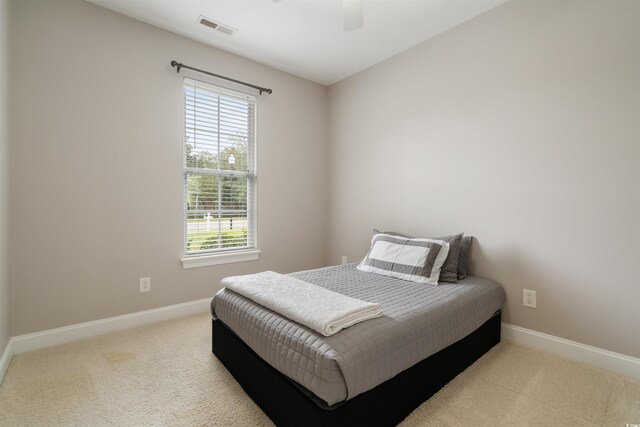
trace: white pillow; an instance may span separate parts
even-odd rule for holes
[[[449,251],[449,243],[442,240],[423,238],[409,238],[380,233],[373,236],[368,254],[357,267],[358,270],[398,278],[415,282],[437,285],[440,272]]]

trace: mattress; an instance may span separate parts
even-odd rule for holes
[[[425,285],[356,270],[356,263],[289,274],[297,278],[358,299],[382,304],[383,316],[357,324],[329,337],[324,336],[259,305],[227,289],[220,290],[211,303],[212,315],[218,318],[267,363],[311,392],[329,406],[352,398],[378,385],[433,354],[468,335],[480,326],[502,307],[505,297],[503,288],[492,280],[471,276],[455,284]]]

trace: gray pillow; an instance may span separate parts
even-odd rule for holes
[[[458,258],[457,273],[457,279],[461,280],[466,278],[467,274],[468,265],[470,257],[470,250],[473,236],[465,236],[462,240],[460,247]]]
[[[464,232],[459,234],[440,237],[430,237],[431,239],[442,240],[449,243],[449,252],[440,272],[440,276],[438,280],[440,282],[456,283],[458,279],[458,268],[460,247],[464,236]],[[401,233],[385,231],[381,233],[410,238],[409,236],[404,235]],[[381,232],[375,229],[374,228],[374,234]]]

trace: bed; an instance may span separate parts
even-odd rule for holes
[[[454,284],[427,285],[356,270],[355,263],[294,273],[291,276],[358,299],[382,304],[384,315],[352,326],[334,335],[326,337],[261,306],[246,298],[227,289],[220,291],[212,301],[212,351],[252,398],[277,425],[395,425],[454,377],[500,341],[500,310],[504,301],[504,291],[500,285],[488,279],[471,276]]]

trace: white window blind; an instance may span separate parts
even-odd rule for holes
[[[184,236],[184,252],[186,256],[204,255],[256,248],[256,195],[255,148],[256,97],[232,91],[192,79],[184,78],[184,203],[185,213]]]

